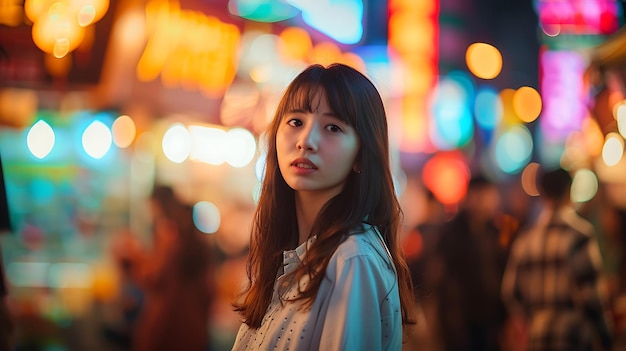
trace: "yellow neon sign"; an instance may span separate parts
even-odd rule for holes
[[[186,89],[199,90],[210,96],[221,94],[232,82],[236,74],[237,56],[240,37],[240,31],[235,25],[222,22],[216,18],[195,11],[181,10],[178,1],[152,0],[146,6],[146,29],[149,37],[147,44],[137,65],[137,78],[141,81],[152,81],[160,76],[163,84],[169,87],[176,87],[181,86]]]

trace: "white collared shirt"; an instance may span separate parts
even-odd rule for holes
[[[374,228],[364,224],[364,231],[350,236],[339,246],[331,258],[317,295],[310,309],[299,308],[300,301],[294,302],[284,301],[297,295],[298,289],[295,282],[290,281],[288,273],[293,271],[300,263],[314,239],[310,239],[294,250],[284,251],[283,256],[284,274],[280,275],[275,284],[273,297],[261,325],[258,329],[251,329],[245,324],[241,325],[232,350],[400,350],[402,342],[402,322],[397,279],[393,265]],[[299,282],[303,287],[308,282],[308,276]],[[283,296],[282,302],[279,293]]]

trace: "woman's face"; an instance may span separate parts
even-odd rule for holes
[[[283,177],[289,186],[297,192],[310,192],[325,196],[329,199],[341,192],[346,178],[353,169],[360,144],[358,136],[353,128],[334,115],[328,105],[325,92],[321,91],[314,98],[311,104],[313,112],[299,110],[286,112],[277,131],[276,146],[279,167]]]

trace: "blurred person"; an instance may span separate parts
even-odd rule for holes
[[[500,299],[500,283],[506,260],[506,249],[501,246],[499,240],[500,230],[496,224],[501,202],[500,194],[497,185],[479,173],[470,179],[466,195],[461,201],[457,214],[441,226],[435,252],[430,267],[435,272],[433,285],[436,310],[432,324],[443,350],[473,350],[488,351],[501,349],[500,341],[506,313],[504,306]]]
[[[407,263],[411,274],[414,287],[415,298],[418,303],[419,310],[423,315],[423,320],[419,322],[420,326],[414,329],[413,337],[409,342],[412,346],[417,347],[421,350],[430,350],[439,348],[437,339],[431,326],[436,319],[437,311],[434,296],[434,284],[437,273],[436,266],[432,264],[439,238],[439,232],[441,227],[447,219],[448,214],[445,205],[437,199],[435,195],[429,190],[425,189],[422,195],[423,200],[420,207],[421,211],[417,223],[413,229],[407,233],[403,241],[403,248],[407,256]]]
[[[500,242],[502,246],[509,248],[515,237],[524,229],[531,225],[534,214],[533,213],[536,209],[535,205],[537,201],[535,197],[528,194],[523,186],[523,182],[521,175],[517,177],[513,177],[501,184],[502,194],[502,203],[500,213],[498,217],[498,226],[500,229]]]
[[[248,286],[234,307],[242,316],[242,323],[232,350],[401,350],[403,341],[403,325],[413,323],[414,303],[409,271],[400,246],[401,209],[395,194],[390,165],[389,145],[386,115],[381,97],[373,84],[365,75],[347,65],[333,64],[328,66],[312,65],[301,72],[289,85],[280,102],[268,132],[266,169],[261,194],[255,215],[247,264]]]
[[[611,349],[612,337],[610,322],[605,316],[608,307],[599,287],[601,275],[601,258],[592,225],[577,214],[570,199],[571,175],[564,169],[558,168],[554,170],[542,170],[538,184],[542,201],[542,211],[532,227],[520,234],[513,243],[502,284],[502,298],[510,312],[512,320],[516,321],[521,331],[518,336],[526,335],[525,340],[518,340],[518,344],[525,345],[525,350],[595,350],[598,345],[604,350]]]
[[[407,235],[403,243],[407,258],[407,262],[411,273],[412,279],[415,289],[416,297],[422,298],[428,295],[432,294],[432,287],[428,286],[427,282],[432,281],[428,274],[429,266],[429,261],[435,251],[440,228],[446,220],[446,212],[445,205],[439,201],[431,191],[426,189],[424,195],[424,201],[423,212],[416,226]]]
[[[104,323],[103,332],[106,340],[119,349],[124,350],[130,350],[132,347],[132,338],[137,320],[142,310],[145,299],[145,294],[142,288],[140,280],[139,271],[145,250],[139,239],[127,228],[116,234],[112,242],[111,253],[114,260],[119,278],[119,289],[113,301],[112,306],[107,306],[115,312],[112,317]]]
[[[142,264],[141,281],[146,297],[145,303],[138,319],[133,339],[133,351],[169,351],[180,350],[191,351],[198,350],[206,351],[210,344],[209,333],[210,307],[214,292],[212,261],[207,243],[203,235],[194,227],[192,207],[182,203],[169,186],[157,186],[153,192],[151,200],[154,223],[154,240],[152,250]]]

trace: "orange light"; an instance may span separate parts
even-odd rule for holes
[[[283,58],[294,60],[304,61],[307,54],[312,50],[312,41],[307,31],[298,27],[288,27],[279,34],[281,46],[279,44],[279,52]]]
[[[55,54],[55,57],[59,58],[72,51],[78,47],[82,41],[85,33],[84,28],[80,27],[72,18],[68,12],[66,7],[60,5],[51,7],[49,14],[41,16],[33,25],[32,30],[32,34],[33,40],[37,47],[46,53]]]
[[[542,102],[540,94],[532,87],[524,86],[518,89],[514,94],[512,103],[516,113],[523,122],[529,123],[537,119],[542,109]]]
[[[314,46],[309,56],[309,63],[318,63],[323,65],[327,65],[339,61],[342,55],[341,49],[338,46],[331,42],[323,42]]]
[[[422,177],[425,185],[435,196],[442,203],[448,205],[458,204],[462,200],[466,193],[470,176],[470,172],[461,154],[457,152],[438,153],[427,161],[422,172]]]
[[[51,6],[53,4],[59,0],[26,0],[24,3],[24,11],[28,19],[33,23],[37,21],[39,17],[46,13]]]
[[[522,173],[521,180],[521,185],[524,191],[530,196],[539,196],[540,194],[537,187],[537,176],[540,165],[537,163],[533,162],[528,164],[525,168]]]
[[[501,90],[499,94],[502,105],[502,122],[508,125],[519,124],[521,120],[517,114],[516,110],[514,106],[514,98],[516,90],[508,88]]]
[[[476,77],[484,79],[492,79],[496,77],[500,74],[503,65],[501,52],[495,47],[486,43],[473,43],[468,48],[466,52],[466,63],[469,69]]]

